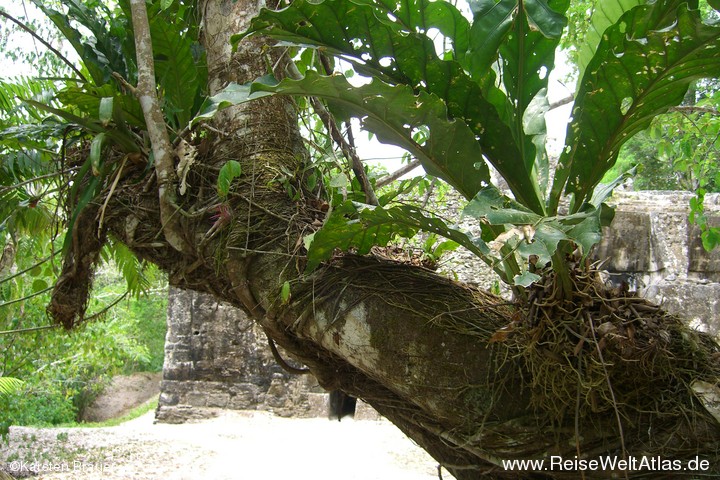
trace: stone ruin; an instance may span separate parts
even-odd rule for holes
[[[602,268],[608,271],[613,283],[626,282],[632,290],[637,290],[643,296],[663,305],[668,311],[684,315],[693,327],[709,332],[716,336],[720,335],[720,248],[708,253],[702,246],[700,229],[689,221],[689,202],[693,195],[687,192],[625,192],[616,194],[611,203],[617,207],[614,222],[604,233],[603,241],[596,249],[595,258],[606,261]],[[705,197],[706,216],[710,225],[720,226],[720,194],[712,194]]]
[[[207,294],[170,287],[168,295],[168,327],[165,346],[165,357],[159,402],[155,418],[161,422],[178,423],[211,415],[215,409],[256,410],[269,410],[281,416],[320,416],[325,409],[323,391],[311,375],[289,375],[277,364],[270,351],[264,331],[240,310]]]
[[[169,293],[168,326],[161,393],[156,417],[158,421],[176,423],[211,415],[215,409],[251,409],[268,410],[282,416],[306,417],[326,415],[326,395],[311,376],[289,375],[277,365],[268,347],[264,332],[240,311],[205,294],[171,288]],[[610,282],[623,284],[666,307],[669,311],[684,314],[694,327],[718,335],[720,331],[720,248],[708,253],[702,248],[699,229],[688,221],[690,192],[622,192],[615,195],[610,203],[617,207],[615,218],[595,252],[595,257],[608,273]],[[467,252],[455,251],[445,266],[460,280],[486,287],[491,286],[492,276],[481,270],[462,266],[479,264]],[[720,195],[706,195],[705,206],[710,225],[720,225]],[[374,414],[368,405],[360,405],[358,417],[372,418]]]

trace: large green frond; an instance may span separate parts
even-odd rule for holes
[[[427,172],[448,182],[470,199],[490,179],[488,169],[482,159],[482,152],[471,130],[461,121],[448,119],[445,104],[434,95],[422,92],[416,95],[411,88],[404,85],[391,86],[375,80],[371,83],[360,87],[354,87],[341,75],[323,76],[311,71],[304,78],[297,80],[286,79],[279,83],[269,80],[255,82],[250,86],[231,85],[215,96],[210,98],[195,121],[212,116],[220,108],[247,101],[269,94],[310,95],[325,98],[336,110],[351,111],[360,117],[364,127],[377,135],[380,141],[397,145],[407,150],[420,159]],[[414,130],[427,127],[429,133],[427,140],[422,145],[411,139]]]
[[[337,248],[346,251],[353,249],[359,254],[368,254],[373,246],[385,246],[392,240],[399,236],[409,238],[421,230],[428,233],[433,233],[454,241],[463,246],[490,264],[494,264],[490,249],[482,239],[474,237],[454,226],[449,225],[442,219],[428,215],[416,207],[405,205],[385,208],[347,202],[336,209],[321,230],[314,234],[308,250],[307,270],[313,270],[323,261],[329,259]]]
[[[439,58],[432,40],[417,28],[414,32],[405,25],[389,16],[386,7],[378,8],[374,3],[364,2],[361,6],[350,0],[327,0],[320,2],[299,0],[281,11],[262,10],[246,33],[234,37],[235,43],[251,33],[262,33],[286,42],[321,47],[332,53],[354,62],[357,70],[391,84],[404,84],[415,90],[434,94],[445,102],[449,116],[464,121],[472,131],[480,144],[485,158],[496,167],[507,181],[515,196],[539,213],[544,209],[531,173],[523,159],[511,130],[502,119],[495,106],[484,95],[483,88],[468,75],[460,63]]]
[[[595,56],[588,66],[580,87],[573,111],[573,120],[568,129],[567,147],[560,160],[551,197],[551,211],[555,210],[563,189],[574,196],[573,211],[578,211],[606,172],[615,163],[620,147],[633,135],[648,127],[653,118],[681,102],[690,84],[699,78],[720,76],[720,27],[703,24],[697,10],[689,10],[686,4],[673,1],[659,1],[652,5],[638,7],[625,14],[620,21],[606,31]]]
[[[167,21],[165,17],[158,15],[152,19],[150,24],[157,81],[162,86],[164,99],[166,103],[164,110],[166,117],[175,128],[182,129],[187,125],[194,114],[201,93],[205,89],[206,77],[205,58],[201,57],[196,60],[193,54],[197,42],[179,30],[175,24]]]
[[[21,380],[14,378],[10,377],[6,377],[0,376],[0,395],[10,395],[20,390],[24,384]]]
[[[598,46],[606,29],[615,24],[624,13],[637,6],[645,4],[646,0],[604,0],[595,2],[589,25],[582,42],[577,46],[578,51],[577,56],[577,65],[579,73],[579,77],[582,78],[587,66],[594,56]]]

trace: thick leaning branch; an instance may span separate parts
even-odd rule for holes
[[[141,256],[169,270],[172,285],[208,292],[245,310],[259,322],[278,345],[309,368],[323,386],[363,398],[426,449],[460,480],[482,478],[577,478],[576,472],[528,475],[502,471],[501,459],[543,458],[553,453],[570,459],[579,451],[590,458],[620,449],[614,412],[599,411],[574,423],[576,413],[566,410],[553,422],[542,416],[542,408],[531,404],[531,391],[551,370],[532,372],[520,352],[495,336],[521,324],[527,313],[496,298],[442,278],[422,269],[373,258],[347,256],[338,258],[311,275],[303,275],[302,239],[325,214],[312,209],[302,176],[305,169],[291,100],[277,99],[225,110],[215,120],[215,132],[208,132],[209,154],[198,162],[186,200],[197,205],[214,205],[216,173],[228,157],[241,162],[243,175],[236,179],[226,204],[232,216],[224,230],[199,248],[197,261],[175,255],[166,248],[137,243],[137,226],[154,235],[159,221],[155,194],[142,195],[138,182],[129,181],[117,187],[107,227]],[[204,30],[210,68],[210,83],[217,89],[231,81],[245,83],[264,73],[263,43],[255,37],[234,52],[229,52],[226,25],[211,22]],[[642,412],[624,434],[629,451],[661,453],[663,447],[706,436],[709,445],[720,440],[718,429],[695,411],[688,410],[689,420],[680,430],[663,428],[674,411]],[[204,10],[206,20],[240,24],[254,7],[243,1],[210,0]],[[188,221],[187,238],[203,238],[211,220],[199,217]],[[521,344],[556,363],[551,341]],[[282,302],[279,290],[286,280],[291,286],[291,301]],[[711,450],[691,441],[686,444],[694,455]],[[290,198],[278,177],[293,184],[297,198]],[[569,394],[551,398],[560,400],[582,394],[578,381]],[[578,364],[580,360],[569,352],[560,362]],[[128,209],[128,198],[140,199],[140,208]],[[653,425],[653,438],[648,442],[647,425]],[[682,408],[698,406],[689,399]],[[582,341],[588,335],[574,330]],[[585,478],[599,478],[594,471]]]
[[[174,249],[183,253],[191,253],[192,249],[184,237],[180,223],[180,215],[175,196],[177,179],[174,168],[174,151],[170,142],[156,89],[153,52],[148,18],[145,0],[130,0],[138,69],[138,83],[135,93],[141,105],[145,119],[147,129],[151,143],[158,186],[159,205],[163,231],[165,238]]]

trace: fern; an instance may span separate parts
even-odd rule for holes
[[[119,242],[116,241],[106,244],[107,253],[103,256],[111,258],[120,271],[126,282],[128,291],[132,295],[137,296],[148,291],[151,286],[151,282],[146,273],[146,264],[137,258],[127,246]]]
[[[24,384],[21,380],[15,378],[9,377],[0,376],[0,395],[10,395],[19,391]]]

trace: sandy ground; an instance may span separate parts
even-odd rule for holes
[[[429,480],[438,478],[436,462],[387,421],[352,421],[332,422],[325,419],[291,419],[276,417],[269,413],[253,411],[244,412],[224,411],[214,418],[184,425],[155,424],[153,411],[117,427],[64,429],[60,428],[44,429],[17,427],[11,428],[10,443],[0,445],[0,466],[18,478],[29,470],[35,471],[39,480],[81,479],[138,480],[193,480],[197,479],[282,480]],[[444,472],[444,478],[452,478]]]

